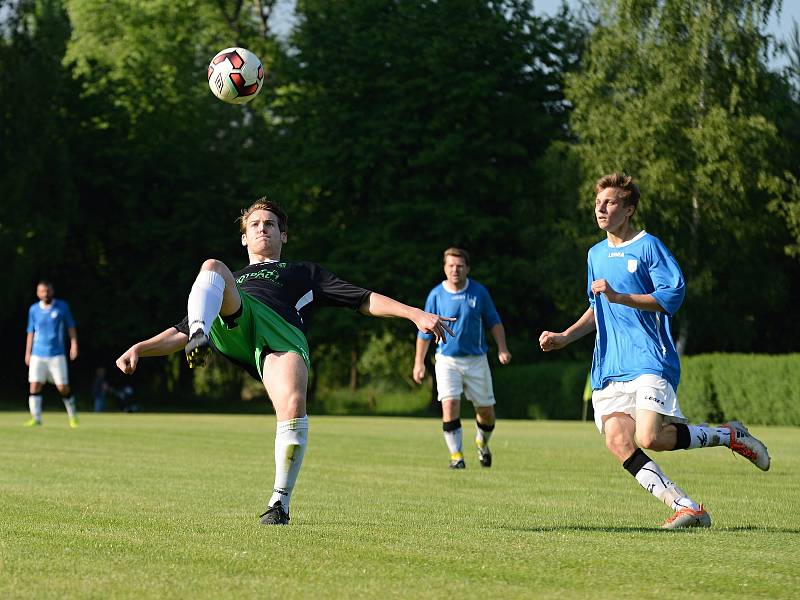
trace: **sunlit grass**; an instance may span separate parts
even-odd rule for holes
[[[722,448],[654,455],[667,474],[710,509],[715,527],[702,531],[664,532],[657,527],[670,512],[648,494],[610,457],[591,423],[500,421],[492,442],[495,465],[483,470],[469,451],[466,471],[450,472],[440,424],[434,419],[350,417],[312,417],[309,446],[287,527],[262,527],[257,519],[272,488],[274,419],[263,416],[85,414],[78,430],[70,430],[62,414],[46,413],[43,429],[23,429],[23,413],[0,413],[0,597],[193,598],[319,598],[572,597],[576,598],[793,597],[800,585],[800,429],[751,428],[768,443],[775,464],[766,474]],[[471,440],[473,426],[465,421],[465,440]]]

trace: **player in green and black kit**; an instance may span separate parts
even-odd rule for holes
[[[439,340],[452,333],[445,318],[403,304],[383,295],[352,285],[312,262],[280,262],[282,246],[287,240],[287,217],[279,206],[262,198],[243,211],[240,218],[241,242],[247,249],[251,264],[234,274],[222,261],[211,259],[204,262],[189,295],[188,316],[183,322],[131,347],[117,361],[117,366],[126,374],[134,373],[140,357],[166,355],[184,348],[191,367],[202,366],[213,346],[229,359],[262,381],[275,409],[278,422],[275,443],[276,472],[273,493],[261,518],[261,524],[288,524],[289,503],[307,445],[308,421],[306,413],[306,398],[309,364],[309,352],[305,335],[315,309],[321,306],[349,307],[366,315],[408,318],[421,332],[433,334]]]

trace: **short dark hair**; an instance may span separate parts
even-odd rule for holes
[[[288,218],[284,210],[276,203],[270,200],[265,197],[261,197],[248,207],[242,210],[239,218],[240,232],[246,233],[247,220],[251,214],[257,210],[264,210],[272,212],[278,219],[278,227],[281,232],[286,232],[288,223]]]
[[[467,251],[456,247],[450,247],[444,251],[443,258],[443,262],[446,262],[447,256],[454,256],[463,258],[467,266],[471,265],[469,255]]]
[[[638,185],[634,182],[633,177],[622,172],[615,172],[610,174],[605,175],[598,179],[595,185],[595,194],[599,194],[602,191],[608,188],[614,188],[619,190],[619,197],[626,206],[632,206],[637,208],[640,196],[640,191]]]

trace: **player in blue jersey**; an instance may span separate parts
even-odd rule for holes
[[[308,417],[306,413],[306,399],[310,359],[306,333],[317,310],[324,306],[350,308],[366,315],[409,319],[419,330],[433,334],[437,339],[451,333],[447,319],[401,303],[388,297],[344,281],[315,263],[285,261],[281,259],[282,247],[287,241],[287,216],[277,204],[262,198],[243,210],[240,219],[241,244],[247,248],[249,265],[234,273],[220,261],[211,258],[203,263],[190,292],[187,304],[187,316],[182,322],[130,347],[115,363],[126,374],[134,373],[141,357],[160,356],[184,350],[191,368],[203,365],[212,348],[262,381],[278,420],[274,445],[275,475],[273,490],[260,523],[266,525],[288,525],[290,503],[308,442]]]
[[[670,507],[675,512],[662,526],[668,529],[711,526],[711,520],[706,510],[672,482],[642,450],[666,451],[717,446],[725,446],[747,458],[761,470],[769,470],[770,460],[767,448],[736,420],[717,427],[688,424],[681,411],[676,394],[680,377],[680,365],[672,335],[672,320],[684,297],[684,279],[677,261],[659,239],[633,226],[631,222],[639,201],[639,189],[630,176],[616,173],[600,178],[596,184],[595,215],[599,226],[608,236],[588,251],[588,309],[572,326],[560,333],[544,331],[539,340],[542,351],[557,350],[589,333],[596,331],[591,377],[596,425],[605,438],[607,448],[643,487]]]
[[[74,361],[78,355],[78,347],[76,326],[68,304],[64,301],[53,297],[54,289],[49,281],[40,281],[37,285],[36,293],[39,301],[29,307],[25,356],[25,362],[29,369],[29,407],[32,418],[24,424],[28,426],[38,426],[42,424],[42,388],[45,383],[50,382],[55,384],[66,408],[70,426],[74,429],[79,423],[74,399],[69,384],[66,354],[66,342],[69,337],[69,358]]]
[[[501,364],[507,364],[512,360],[506,344],[504,328],[488,290],[476,281],[468,279],[469,268],[469,254],[460,248],[448,248],[444,253],[444,270],[446,279],[430,291],[426,302],[425,311],[455,318],[453,329],[454,335],[438,344],[436,351],[435,370],[438,398],[442,405],[444,439],[450,453],[450,469],[465,469],[462,445],[462,430],[460,418],[461,394],[474,404],[476,415],[476,443],[480,465],[491,467],[493,457],[487,445],[495,427],[494,396],[491,375],[487,358],[488,348],[484,329],[489,329],[498,347],[498,357]],[[426,371],[424,360],[433,336],[420,332],[417,337],[413,376],[416,383],[421,383]]]

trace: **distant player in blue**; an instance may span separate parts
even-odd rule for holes
[[[670,507],[675,513],[661,526],[668,529],[711,526],[711,519],[707,512],[665,476],[659,467],[639,447],[659,451],[724,446],[747,458],[763,471],[769,470],[770,462],[767,448],[738,421],[731,421],[718,427],[689,425],[681,412],[676,394],[680,378],[680,366],[671,330],[673,317],[682,303],[685,291],[683,275],[676,260],[660,240],[630,224],[639,202],[639,189],[630,176],[616,173],[602,177],[596,184],[595,214],[599,227],[607,233],[607,238],[590,249],[588,256],[588,308],[576,323],[561,333],[543,331],[539,340],[543,351],[557,350],[596,330],[595,346],[591,372],[592,396],[596,425],[605,438],[607,448],[643,487]]]
[[[29,368],[29,379],[30,389],[29,404],[31,419],[26,422],[26,426],[38,426],[42,424],[42,398],[41,393],[43,385],[48,382],[55,384],[67,410],[70,427],[75,428],[79,423],[74,399],[69,384],[66,354],[66,344],[69,339],[69,360],[75,360],[78,355],[78,347],[76,325],[68,305],[65,301],[53,298],[53,285],[47,281],[39,281],[36,292],[39,301],[30,306],[28,317],[25,363]]]
[[[444,252],[444,271],[447,278],[429,293],[425,307],[426,311],[456,319],[452,327],[454,336],[437,344],[435,367],[438,397],[442,405],[444,438],[450,453],[450,469],[465,469],[462,445],[462,431],[460,417],[460,400],[462,392],[473,404],[476,414],[476,443],[480,465],[491,467],[493,457],[487,444],[495,427],[494,396],[491,375],[487,358],[488,348],[484,329],[489,329],[497,345],[499,361],[504,365],[510,363],[511,355],[507,349],[504,328],[493,302],[486,288],[476,281],[467,278],[469,271],[469,255],[464,249],[450,248]],[[426,372],[424,360],[433,336],[420,332],[417,337],[413,379],[421,384]]]

